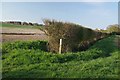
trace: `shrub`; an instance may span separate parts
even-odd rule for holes
[[[56,52],[57,53],[59,49],[59,40],[61,39],[63,40],[62,47],[62,52],[70,52],[75,51],[82,50],[87,48],[96,41],[104,37],[102,33],[100,32],[93,31],[92,29],[86,28],[80,25],[75,24],[71,23],[62,22],[53,20],[49,20],[48,19],[44,20],[45,25],[45,29],[44,31],[48,36],[49,40],[48,44],[49,43],[48,47],[50,48],[48,50],[52,52]],[[96,38],[95,40],[93,39]]]

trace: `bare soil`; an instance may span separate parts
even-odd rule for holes
[[[15,41],[24,40],[22,41],[31,40],[47,40],[47,36],[45,35],[3,35],[2,38],[2,42],[6,42]]]
[[[2,28],[2,33],[1,31],[2,37],[0,37],[0,42],[6,42],[17,41],[24,40],[22,41],[33,40],[47,40],[47,37],[43,31],[36,29],[28,29],[14,28],[8,28],[4,27],[6,28]]]
[[[15,28],[3,27],[2,29],[2,33],[33,33],[44,34],[44,32],[38,29],[34,29],[24,28]]]

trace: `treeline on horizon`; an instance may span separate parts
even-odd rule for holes
[[[15,21],[3,21],[0,23],[12,24],[20,25],[24,25],[37,26],[43,26],[43,24],[36,23],[28,22]]]
[[[114,25],[109,25],[106,29],[106,30],[96,28],[95,31],[98,31],[103,33],[114,34],[120,35],[120,26],[117,24],[112,24]]]

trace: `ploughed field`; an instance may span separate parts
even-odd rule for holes
[[[38,41],[40,40],[34,41],[21,41],[13,42],[3,43],[2,48],[3,53],[2,54],[3,78],[44,78],[42,77],[49,78],[60,78],[58,77],[67,78],[106,78],[115,79],[119,78],[120,73],[119,72],[120,57],[118,56],[120,52],[120,48],[118,46],[118,39],[120,39],[120,36],[116,35],[113,35],[98,41],[95,44],[85,51],[77,52],[75,53],[71,52],[59,54],[56,54],[49,52],[46,51],[46,45],[47,41]]]
[[[41,26],[31,26],[27,25],[27,26],[11,24],[4,24],[6,23],[2,24],[2,27],[0,27],[1,31],[0,29],[0,33],[2,33],[2,37],[0,37],[0,40],[2,40],[2,42],[8,42],[22,40],[26,40],[24,41],[29,40],[47,40],[47,37],[44,32],[40,30]]]

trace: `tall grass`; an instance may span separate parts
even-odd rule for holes
[[[101,40],[91,47],[86,51],[85,51],[74,53],[71,52],[63,54],[51,54],[51,52],[47,52],[41,49],[35,49],[37,48],[29,49],[30,44],[26,46],[28,47],[27,48],[23,46],[24,48],[18,46],[13,48],[9,47],[5,47],[8,48],[11,48],[7,54],[3,54],[2,58],[3,66],[3,78],[39,78],[43,77],[48,78],[46,77],[52,78],[56,77],[57,78],[61,77],[66,78],[113,78],[111,79],[115,78],[115,79],[119,77],[119,70],[118,70],[120,62],[118,55],[119,52],[120,54],[120,50],[118,50],[114,43],[115,36],[111,36],[111,37]],[[21,44],[25,44],[25,42],[21,42],[16,42],[16,45],[18,45],[17,43]],[[8,43],[4,44],[6,45],[6,46],[11,44]],[[39,41],[35,42],[37,43],[38,42],[39,44]],[[32,43],[32,42],[30,43],[34,46]],[[106,50],[107,48],[108,50],[108,51]],[[26,43],[28,43],[27,41]],[[39,45],[41,45],[40,43]],[[113,50],[110,50],[111,49]]]
[[[42,41],[36,40],[38,41],[24,41],[20,42],[22,41],[10,42],[3,43],[2,48],[3,55],[5,53],[9,53],[11,51],[15,49],[26,49],[24,50],[28,49],[32,49],[37,50],[38,49],[42,50],[47,51],[47,41]]]

